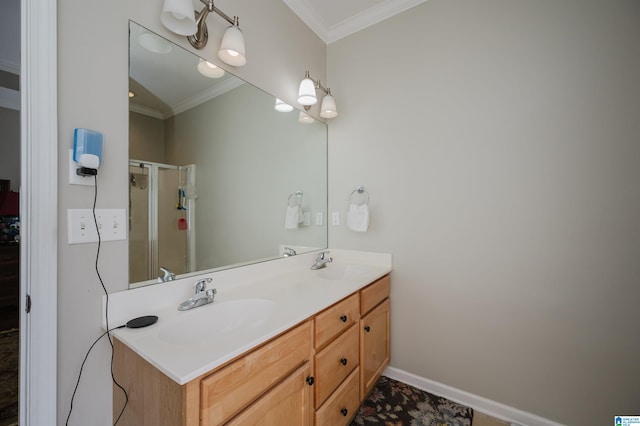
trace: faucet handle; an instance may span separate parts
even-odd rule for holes
[[[213,282],[212,278],[206,278],[196,282],[194,286],[194,294],[197,294],[206,290],[206,288],[207,284]]]
[[[329,254],[330,253],[329,250],[319,252],[316,258],[317,261],[320,261],[325,259],[325,256]]]
[[[163,274],[163,276],[159,277],[159,281],[162,282],[170,281],[175,279],[176,275],[168,269],[164,267],[160,267],[160,269]]]

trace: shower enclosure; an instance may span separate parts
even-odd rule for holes
[[[163,267],[176,274],[183,274],[195,270],[194,241],[195,209],[195,165],[177,166],[143,161],[131,160],[129,170],[130,175],[129,236],[129,279],[131,284],[156,279],[162,275],[160,268]]]

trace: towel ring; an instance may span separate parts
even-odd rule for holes
[[[354,194],[363,195],[363,193],[366,197],[366,201],[357,204],[360,205],[364,205],[369,203],[370,197],[370,196],[367,190],[362,186],[358,186],[355,190],[352,191],[349,197],[349,204],[353,203]]]
[[[289,206],[293,207],[302,205],[302,201],[303,193],[302,191],[296,191],[296,192],[289,195],[288,200],[287,202]],[[293,196],[297,197],[293,200],[297,202],[296,203],[292,205],[291,202]]]

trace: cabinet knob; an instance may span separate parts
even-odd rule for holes
[[[348,361],[347,360],[346,358],[342,358],[341,357],[340,362],[343,366],[346,366]]]
[[[306,379],[306,381],[309,386],[313,385],[315,381],[313,376],[308,376]]]
[[[341,317],[340,315],[340,320],[344,323],[346,323],[348,318],[347,317],[346,315],[342,315]]]
[[[364,329],[367,333],[370,332],[371,329],[370,326],[365,326]]]
[[[348,409],[346,408],[342,408],[341,410],[341,414],[346,417],[348,414]]]

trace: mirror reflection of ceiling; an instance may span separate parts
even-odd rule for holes
[[[209,100],[243,84],[241,80],[228,73],[219,78],[210,78],[203,75],[197,70],[199,58],[186,50],[174,45],[161,37],[141,27],[132,27],[130,65],[130,90],[135,95],[130,101],[130,106],[133,111],[158,118],[165,119],[180,113]]]

